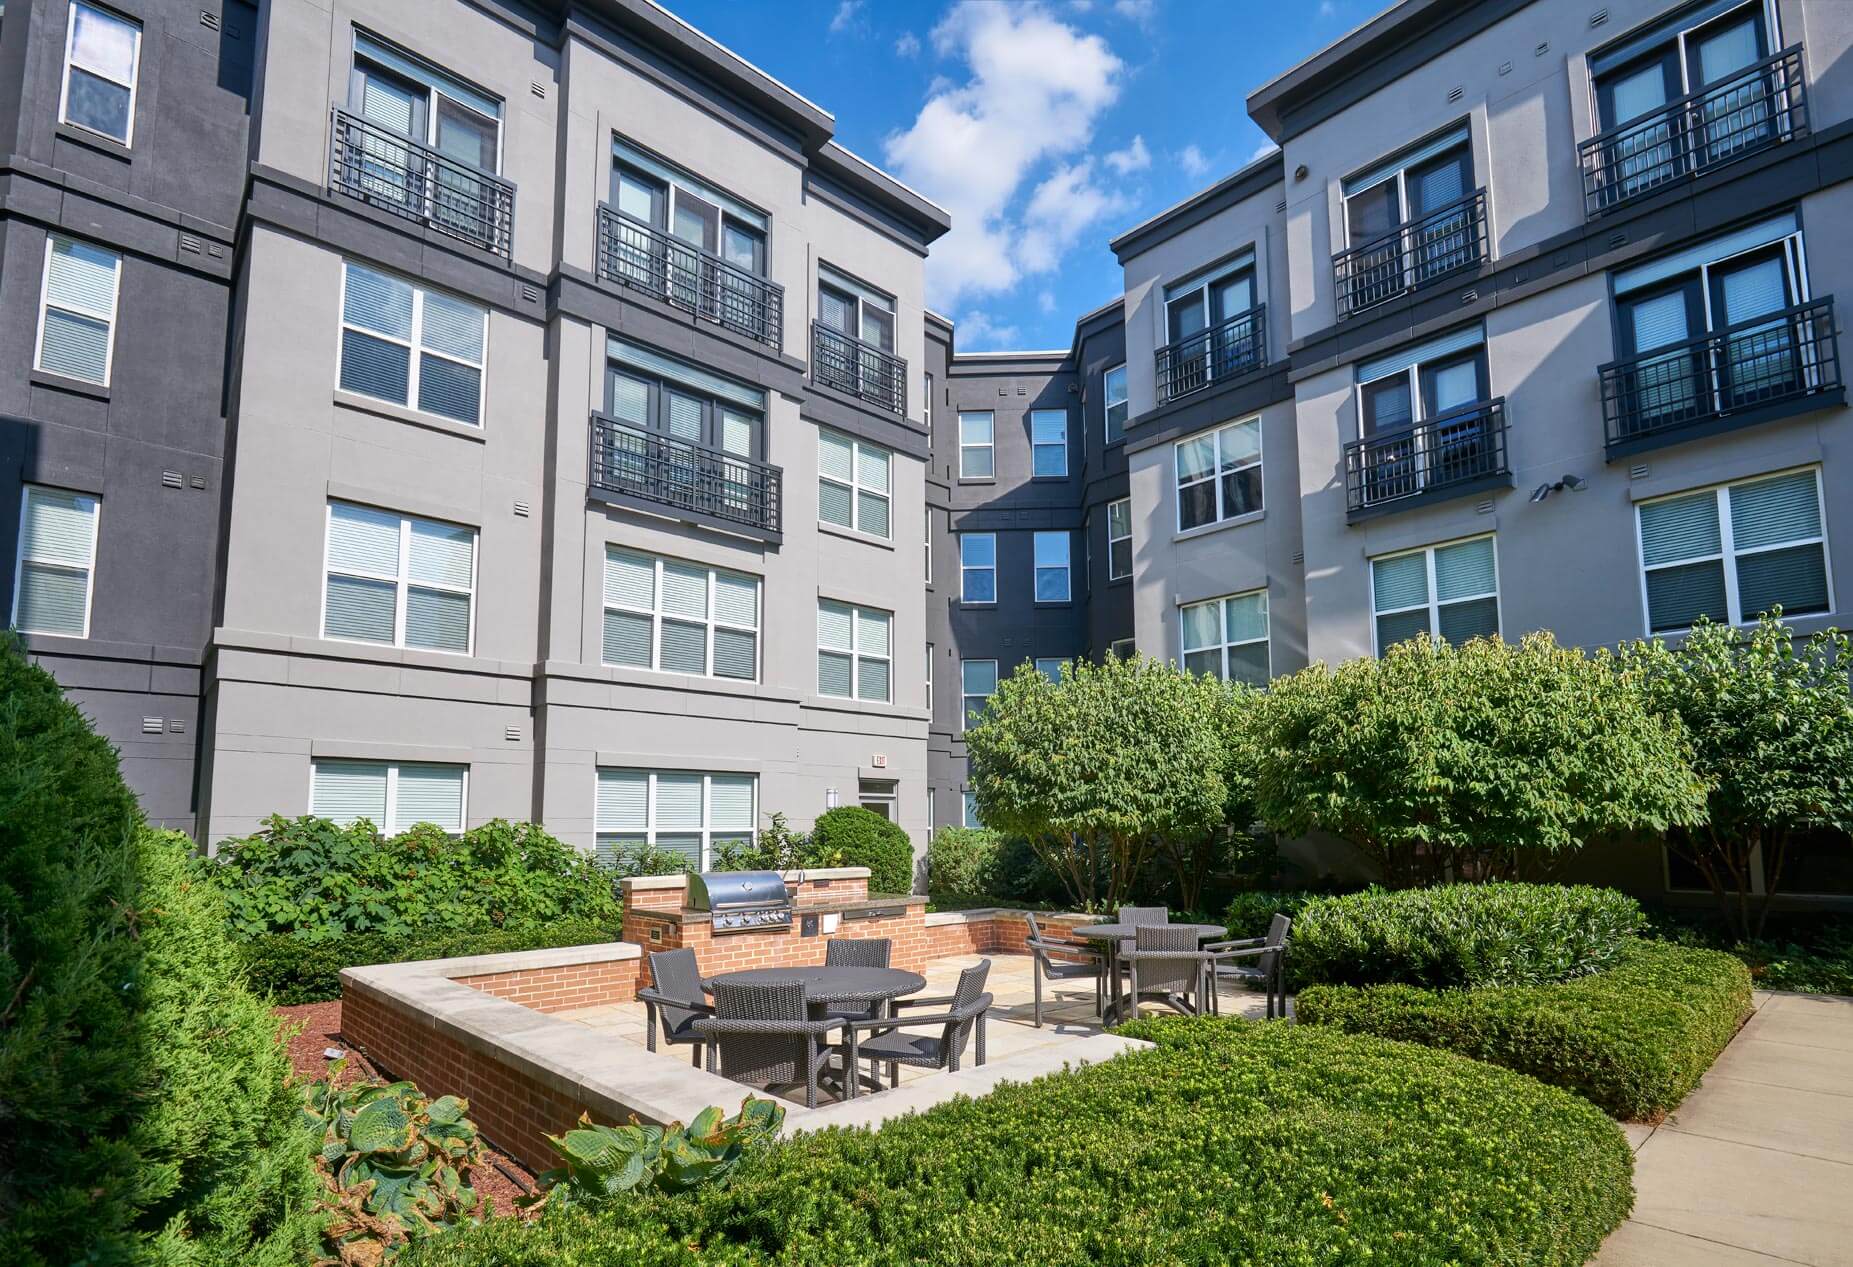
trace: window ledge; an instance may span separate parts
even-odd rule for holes
[[[986,601],[959,599],[955,600],[958,606],[965,609],[988,610],[995,610],[998,604],[995,600]]]
[[[1066,600],[1038,600],[1033,603],[1033,607],[1037,609],[1051,609],[1068,608],[1074,606],[1074,599]]]
[[[819,532],[825,534],[874,546],[891,551],[896,549],[892,539],[880,537],[864,531],[845,527],[819,519],[817,523]]]
[[[889,702],[871,701],[813,694],[806,694],[800,702],[803,708],[834,711],[886,718],[898,721],[913,721],[930,722],[931,714],[924,708],[901,706]]]
[[[1266,510],[1264,509],[1207,525],[1175,533],[1172,539],[1177,542],[1195,539],[1233,528],[1259,522],[1265,518]]]
[[[110,401],[112,392],[109,386],[46,371],[35,369],[30,373],[29,380],[32,385],[83,396],[102,401]]]
[[[997,484],[997,479],[995,476],[991,477],[970,477],[958,476],[957,483],[961,484],[988,485]]]
[[[406,423],[481,443],[486,441],[485,428],[480,425],[467,424],[425,413],[337,388],[333,397],[335,406],[381,417],[389,420]]]
[[[134,155],[131,148],[112,138],[74,124],[60,122],[55,125],[55,136],[127,163],[133,161]]]
[[[1061,475],[1036,475],[1031,477],[1030,482],[1050,484],[1067,482],[1071,477],[1065,473]]]

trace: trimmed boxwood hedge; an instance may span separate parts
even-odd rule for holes
[[[1314,986],[1297,994],[1296,1016],[1304,1024],[1410,1041],[1459,1052],[1576,1092],[1622,1120],[1656,1120],[1681,1103],[1751,1011],[1751,977],[1741,961],[1721,952],[1629,939],[1615,968],[1571,981],[1544,985],[1440,991],[1393,985],[1368,987]]]
[[[878,1132],[836,1130],[780,1142],[742,1168],[730,1186],[673,1197],[645,1195],[604,1217],[551,1212],[535,1226],[501,1219],[430,1242],[409,1254],[400,1267],[616,1267],[676,1263],[861,1265],[893,1263],[1087,1265],[1252,1263],[1288,1267],[1368,1262],[1386,1267],[1493,1264],[1562,1267],[1583,1263],[1632,1208],[1631,1155],[1619,1128],[1576,1097],[1497,1068],[1434,1050],[1316,1029],[1221,1018],[1176,1018],[1126,1026],[1160,1047],[894,1120]]]

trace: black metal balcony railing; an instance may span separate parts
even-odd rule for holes
[[[1156,400],[1162,403],[1251,372],[1266,365],[1265,304],[1261,304],[1208,329],[1160,348],[1155,353]]]
[[[812,324],[812,376],[814,381],[858,397],[884,410],[905,417],[907,362],[872,344],[852,337],[814,320]]]
[[[636,498],[706,519],[772,533],[781,532],[782,469],[713,447],[674,438],[604,414],[591,415],[590,484],[595,496],[602,493]]]
[[[778,350],[782,345],[783,317],[783,287],[603,203],[598,208],[597,264],[599,276],[604,280],[648,292],[684,310]]]
[[[1487,256],[1484,188],[1459,200],[1333,256],[1336,312],[1342,318],[1483,263]]]
[[[1607,446],[1612,450],[1642,439],[1842,388],[1831,296],[1768,314],[1674,345],[1599,367]]]
[[[1646,116],[1614,126],[1578,145],[1585,190],[1586,214],[1592,218],[1685,177],[1697,175],[1808,131],[1807,105],[1801,63],[1801,48],[1797,45],[1671,103]]]
[[[1348,511],[1354,513],[1428,493],[1510,474],[1507,462],[1506,423],[1503,397],[1451,409],[1435,417],[1346,444],[1344,450]]]
[[[495,175],[448,157],[435,150],[336,107],[332,113],[330,191],[347,195],[506,258],[511,256],[514,185]]]

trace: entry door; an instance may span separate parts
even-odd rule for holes
[[[1739,257],[1711,269],[1710,285],[1715,329],[1750,325],[1726,335],[1718,366],[1721,394],[1732,408],[1791,394],[1797,388],[1800,371],[1794,327],[1788,318],[1756,324],[1756,318],[1786,310],[1796,302],[1790,283],[1786,255],[1780,246]]]
[[[494,173],[497,163],[497,122],[439,93],[435,97],[433,147],[445,156],[473,170],[467,171],[449,167],[437,167],[432,184],[433,219],[453,232],[489,245],[496,244],[499,210],[490,192],[490,185],[475,172]]]

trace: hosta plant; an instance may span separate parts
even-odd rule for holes
[[[706,1185],[724,1185],[751,1150],[775,1136],[785,1116],[783,1107],[770,1100],[747,1097],[737,1115],[723,1119],[721,1107],[706,1107],[686,1128],[677,1122],[663,1127],[636,1122],[621,1128],[595,1124],[587,1116],[563,1136],[547,1138],[564,1163],[538,1176],[541,1192],[526,1204],[546,1203],[553,1207],[598,1206],[634,1189],[682,1192]]]

